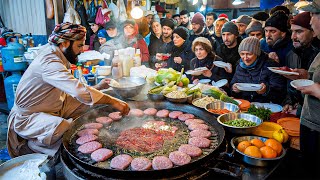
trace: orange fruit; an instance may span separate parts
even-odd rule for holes
[[[261,152],[263,158],[276,158],[277,156],[277,152],[275,150],[268,146],[264,146],[260,148],[260,152]]]
[[[262,156],[262,155],[258,147],[254,146],[250,146],[246,148],[244,152],[244,154],[245,154],[252,157],[261,158]]]
[[[252,145],[253,144],[254,146],[258,146],[256,147],[260,148],[262,147],[265,146],[264,142],[262,140],[258,139],[254,138],[256,139],[253,139],[250,141]]]
[[[244,151],[247,147],[251,146],[251,143],[248,141],[243,141],[239,143],[237,147],[238,150],[242,152],[244,152]]]
[[[273,139],[269,139],[265,141],[265,145],[271,147],[273,149],[277,152],[277,156],[278,156],[280,155],[282,150],[282,147],[281,142],[280,144],[277,140]]]

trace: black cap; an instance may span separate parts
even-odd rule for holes
[[[161,26],[167,26],[171,28],[173,31],[174,29],[174,22],[170,19],[165,18],[161,20]]]
[[[186,40],[189,39],[189,30],[187,28],[181,26],[177,27],[175,30],[174,28],[173,35],[174,33],[179,35],[182,39]]]
[[[116,28],[116,25],[114,21],[112,20],[110,20],[110,21],[106,23],[105,28],[107,30],[110,28]]]

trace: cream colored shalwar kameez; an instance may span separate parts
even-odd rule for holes
[[[8,134],[7,145],[10,156],[15,157],[29,152],[23,152],[26,146],[34,152],[44,153],[53,156],[60,147],[62,134],[69,129],[73,120],[102,98],[103,93],[91,87],[85,85],[81,83],[69,72],[68,68],[70,64],[63,54],[57,46],[46,44],[40,51],[39,55],[33,61],[23,75],[18,85],[16,93],[15,104],[8,118]]]

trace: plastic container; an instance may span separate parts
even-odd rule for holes
[[[24,46],[20,44],[17,42],[10,42],[7,47],[1,49],[2,59],[3,67],[5,71],[21,71],[26,69],[27,67],[27,62],[25,62],[23,61],[23,57],[25,50]]]
[[[6,94],[7,103],[8,105],[8,109],[11,109],[13,107],[15,99],[16,90],[19,82],[22,76],[21,76],[20,72],[14,71],[11,76],[7,77],[4,81],[5,90]]]
[[[122,64],[119,58],[119,54],[117,50],[115,50],[114,55],[114,57],[112,61],[112,77],[115,79],[121,78],[123,76],[122,65]]]
[[[141,56],[140,49],[138,49],[137,48],[136,53],[133,59],[134,63],[134,67],[138,67],[141,66]]]

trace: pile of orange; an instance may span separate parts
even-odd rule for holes
[[[247,155],[252,157],[259,158],[275,158],[281,155],[282,149],[282,145],[277,140],[273,139],[267,139],[264,143],[262,140],[255,138],[256,139],[252,139],[249,141],[243,141],[238,144],[237,149]]]

